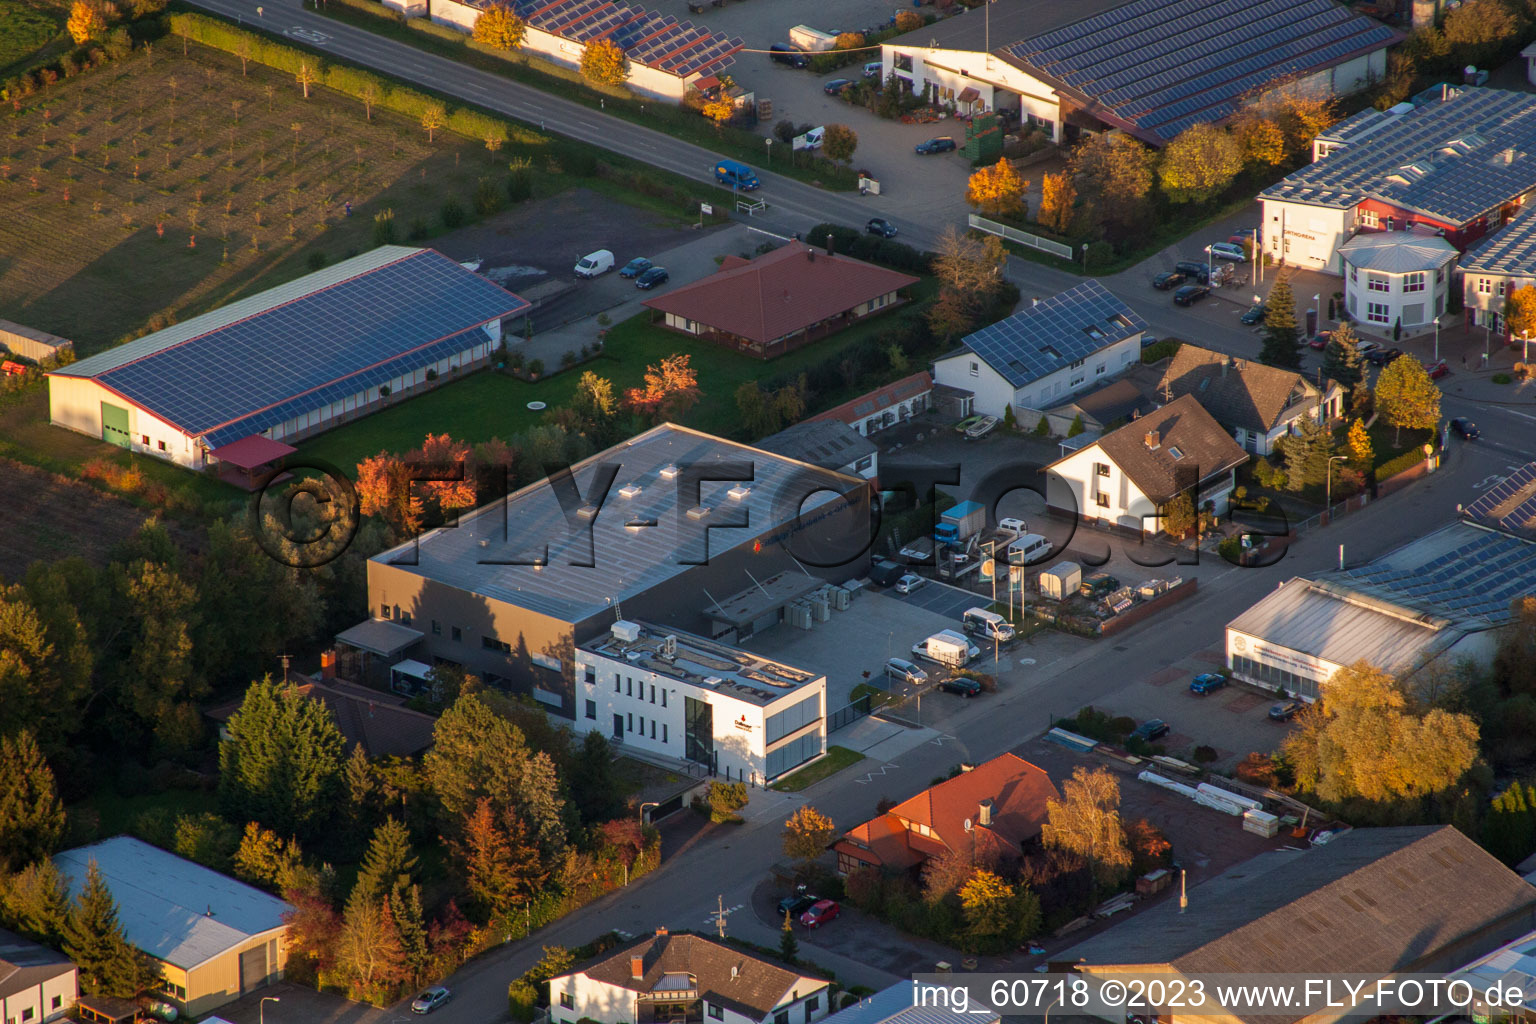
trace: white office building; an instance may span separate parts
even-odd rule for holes
[[[627,749],[708,766],[724,778],[763,785],[821,755],[826,751],[826,676],[778,663],[752,653],[694,635],[620,619],[609,632],[576,647],[577,732],[600,730]]]

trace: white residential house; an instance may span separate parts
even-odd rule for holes
[[[1056,512],[1093,523],[1151,535],[1163,530],[1159,517],[1164,506],[1181,492],[1192,491],[1196,507],[1221,515],[1226,511],[1236,469],[1249,457],[1192,395],[1184,395],[1165,406],[1103,436],[1047,466],[1047,505]]]
[[[550,1024],[573,1024],[585,1018],[603,1024],[813,1024],[827,1016],[831,997],[828,980],[810,977],[701,936],[684,934],[673,935],[661,927],[654,935],[578,971],[549,980]]]
[[[1505,226],[1470,249],[1460,261],[1464,305],[1468,325],[1485,327],[1490,344],[1492,334],[1506,335],[1504,316],[1505,301],[1512,290],[1536,284],[1536,206],[1528,206]]]
[[[1351,318],[1360,323],[1367,332],[1389,336],[1397,325],[1411,329],[1432,323],[1444,313],[1453,285],[1454,265],[1460,253],[1447,239],[1433,233],[1417,232],[1361,232],[1338,248],[1344,272],[1346,306]]]
[[[972,392],[974,412],[1002,417],[1012,405],[1022,427],[1031,427],[1047,410],[1063,404],[1070,396],[1093,389],[1139,360],[1142,334],[1148,328],[1142,318],[1095,280],[1089,279],[1076,287],[1036,302],[1007,318],[966,336],[959,351],[935,360],[933,371],[936,383]]]
[[[1303,373],[1271,366],[1186,343],[1171,358],[1156,391],[1170,400],[1191,394],[1245,451],[1268,456],[1277,440],[1298,431],[1303,420],[1331,422],[1343,415],[1344,390],[1331,380],[1313,384]]]
[[[576,646],[577,732],[601,731],[619,744],[685,764],[706,764],[723,778],[764,785],[826,752],[826,677],[688,633],[618,619],[608,632]]]

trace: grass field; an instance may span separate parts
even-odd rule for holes
[[[443,205],[451,198],[472,212],[475,187],[482,176],[502,183],[510,160],[524,155],[511,144],[493,158],[481,143],[442,133],[431,143],[418,124],[375,109],[369,121],[361,103],[317,87],[306,100],[290,77],[253,63],[243,76],[238,58],[170,40],[120,63],[59,83],[10,112],[0,182],[0,315],[71,338],[86,355],[142,330],[153,317],[158,324],[184,318],[308,271],[319,253],[328,263],[375,246],[374,212],[391,209],[398,241],[440,232]],[[534,187],[549,192],[565,186],[536,166]]]
[[[800,792],[819,782],[864,759],[864,754],[839,746],[831,746],[824,757],[808,766],[792,773],[775,783],[769,788],[784,792]]]
[[[26,0],[0,0],[0,77],[5,75],[62,34],[65,21],[65,13],[55,5]]]
[[[684,418],[685,425],[727,437],[742,436],[734,394],[741,383],[798,371],[887,328],[886,321],[907,307],[901,307],[818,343],[766,363],[654,326],[646,312],[610,328],[601,357],[531,383],[495,371],[483,371],[322,435],[300,445],[305,454],[350,470],[360,459],[383,451],[402,452],[420,445],[426,433],[445,433],[473,444],[494,437],[507,438],[538,424],[543,413],[528,411],[527,402],[543,401],[551,410],[569,403],[581,373],[588,369],[614,382],[616,392],[641,384],[645,368],[676,352],[690,352],[703,393],[700,403]],[[813,396],[814,409],[829,407],[884,381],[862,381],[835,394]],[[928,298],[935,287],[926,279],[913,289],[919,300]]]

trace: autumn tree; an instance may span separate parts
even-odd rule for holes
[[[1162,520],[1163,528],[1169,536],[1181,540],[1195,530],[1197,524],[1195,506],[1190,492],[1186,489],[1174,496],[1162,509]]]
[[[446,433],[435,435],[428,433],[421,447],[408,455],[406,460],[407,466],[413,463],[428,471],[428,476],[444,476],[461,475],[461,480],[420,480],[415,485],[445,513],[473,507],[477,501],[476,481],[469,467],[470,447],[466,442],[456,441]]]
[[[233,861],[234,874],[243,880],[281,892],[300,884],[300,874],[303,870],[301,849],[296,839],[291,838],[285,841],[275,832],[253,821],[247,823]]]
[[[1077,179],[1079,194],[1104,218],[1125,227],[1136,226],[1146,217],[1153,180],[1153,156],[1150,150],[1137,139],[1122,133],[1101,133],[1081,142],[1071,155],[1071,168]]]
[[[447,112],[442,103],[430,102],[423,107],[419,119],[420,127],[429,134],[429,144],[435,140],[435,132],[444,128],[447,123]]]
[[[1047,821],[1042,827],[1042,840],[1047,849],[1060,849],[1084,858],[1091,865],[1097,884],[1106,887],[1115,885],[1131,866],[1132,858],[1121,823],[1119,786],[1115,776],[1103,768],[1090,769],[1080,766],[1074,770],[1073,779],[1063,782],[1061,798],[1050,798],[1047,802]]]
[[[236,820],[254,820],[282,834],[296,834],[305,838],[319,835],[328,824],[341,791],[344,740],[326,704],[300,694],[297,689],[267,677],[250,685],[239,710],[227,721],[225,739],[219,746],[219,793],[224,811]]]
[[[1439,421],[1441,392],[1419,361],[1413,358],[1398,358],[1388,364],[1378,376],[1375,389],[1376,409],[1383,419],[1395,428],[1394,446],[1400,445],[1400,430],[1406,427],[1412,430],[1432,430]]]
[[[1230,133],[1207,122],[1197,122],[1172,139],[1165,148],[1158,166],[1158,173],[1163,191],[1174,203],[1203,202],[1222,192],[1242,170],[1243,158],[1239,144]]]
[[[543,879],[538,848],[528,837],[520,819],[514,814],[498,814],[489,798],[482,797],[466,820],[462,837],[453,841],[450,846],[471,898],[488,918],[502,913],[515,903],[531,896]]]
[[[865,47],[865,38],[863,34],[855,31],[846,31],[838,34],[834,41],[834,48],[838,50],[847,50]]]
[[[1071,174],[1067,172],[1045,174],[1042,179],[1042,195],[1039,213],[1039,222],[1051,230],[1064,235],[1070,230],[1074,216],[1074,205],[1076,201],[1076,188]]]
[[[843,124],[826,125],[823,137],[823,151],[828,158],[845,163],[851,161],[858,144],[858,136],[854,130]]]
[[[752,437],[757,438],[777,432],[786,424],[796,422],[804,414],[806,385],[803,379],[798,382],[787,384],[773,391],[766,390],[755,380],[742,382],[734,395],[742,423]]]
[[[502,51],[512,51],[521,46],[526,34],[526,24],[506,3],[497,3],[483,9],[475,21],[472,32],[472,40]]]
[[[1297,350],[1297,341],[1300,328],[1296,315],[1295,299],[1288,275],[1282,274],[1273,286],[1265,304],[1264,339],[1260,355],[1262,361],[1270,366],[1294,368],[1300,366],[1300,356]]]
[[[618,413],[618,404],[612,381],[589,370],[583,372],[577,384],[576,392],[572,400],[574,408],[589,420],[601,423],[611,420]]]
[[[970,176],[965,196],[967,203],[987,216],[1021,218],[1027,215],[1025,197],[1029,183],[1021,178],[1010,161],[1001,157],[995,165],[978,169]]]
[[[1042,921],[1039,900],[1025,887],[1011,884],[993,870],[977,869],[959,890],[958,894],[965,921],[967,946],[971,952],[994,952],[1011,948],[1040,929]]]
[[[712,122],[717,129],[723,128],[735,115],[735,105],[731,98],[722,92],[706,100],[699,107],[701,115]]]
[[[1358,471],[1367,472],[1374,466],[1374,454],[1372,442],[1363,420],[1357,419],[1352,421],[1347,434],[1347,443],[1351,462]]]
[[[318,877],[310,876],[300,879],[299,884],[283,890],[283,899],[293,908],[282,914],[282,921],[287,927],[286,941],[290,977],[299,964],[305,965],[316,978],[333,968],[338,955],[338,941],[342,923],[330,901],[322,894]]]
[[[810,862],[821,856],[837,835],[833,820],[807,804],[799,807],[786,822],[782,839],[785,853],[796,860]]]
[[[66,27],[73,41],[79,46],[104,35],[109,28],[105,8],[96,0],[76,0],[71,6]]]
[[[1332,802],[1355,798],[1376,802],[1416,799],[1447,791],[1457,784],[1478,759],[1479,727],[1471,717],[1437,708],[1420,713],[1413,707],[1396,679],[1362,660],[1339,670],[1329,679],[1323,701],[1299,715],[1297,727],[1281,745],[1300,789]]]
[[[419,533],[424,520],[425,508],[422,496],[414,491],[411,471],[402,460],[388,453],[381,452],[357,465],[355,486],[361,515],[382,518],[398,536],[413,536]]]
[[[1526,285],[1510,290],[1506,298],[1503,313],[1505,330],[1508,336],[1515,338],[1525,338],[1536,334],[1536,286]]]
[[[62,948],[78,969],[80,986],[83,991],[95,995],[122,998],[136,997],[152,975],[139,952],[126,941],[119,921],[116,903],[93,857],[64,924]]]
[[[65,813],[56,788],[53,773],[29,731],[23,729],[12,736],[0,736],[0,874],[21,869],[26,864],[52,855],[58,848],[65,826]]]
[[[1298,157],[1310,154],[1315,138],[1339,120],[1336,98],[1331,95],[1319,95],[1298,90],[1290,90],[1282,94],[1278,101],[1276,119],[1286,138],[1287,148],[1291,155]]]
[[[1456,54],[1458,63],[1484,67],[1498,57],[1509,41],[1520,35],[1525,29],[1515,14],[1502,0],[1469,0],[1446,13],[1441,30],[1446,45]]]
[[[1000,287],[1003,269],[1006,265],[1007,254],[999,238],[990,235],[981,241],[959,232],[948,226],[939,239],[932,263],[932,270],[941,287],[952,289],[969,296],[988,296]]]
[[[1265,167],[1277,166],[1286,160],[1286,140],[1284,131],[1277,123],[1257,108],[1250,106],[1242,109],[1231,126],[1231,130],[1239,146],[1243,162],[1250,165]]]
[[[580,73],[590,82],[597,85],[622,86],[629,76],[628,58],[620,47],[609,39],[600,38],[587,42],[580,60]]]
[[[336,939],[336,964],[350,980],[354,995],[367,999],[376,998],[403,975],[404,953],[386,900],[380,899],[359,888],[349,898]]]
[[[302,94],[305,99],[309,98],[309,88],[319,82],[320,78],[318,70],[311,62],[305,60],[300,62],[299,68],[295,74],[295,81],[301,86]]]
[[[633,411],[655,423],[680,421],[702,396],[695,371],[691,365],[691,356],[686,353],[676,353],[645,369],[643,387],[627,389],[624,402]]]

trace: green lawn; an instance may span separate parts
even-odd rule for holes
[[[63,12],[49,5],[18,0],[0,0],[0,74],[8,73],[15,67],[25,62],[60,34],[64,24]]]
[[[781,779],[769,788],[784,792],[800,792],[821,781],[864,759],[864,755],[840,746],[830,746],[823,758]]]

